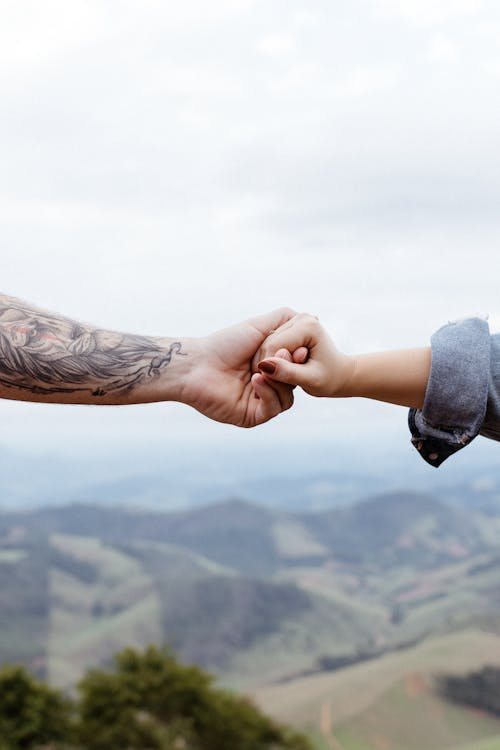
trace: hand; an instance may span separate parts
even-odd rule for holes
[[[258,368],[267,382],[277,382],[301,386],[309,395],[335,397],[348,395],[348,385],[354,374],[354,360],[338,351],[329,336],[316,317],[308,314],[300,314],[285,323],[267,338],[260,352],[262,357],[258,364]]]
[[[193,356],[193,366],[186,377],[183,389],[182,400],[213,420],[245,427],[252,427],[264,423],[293,405],[293,393],[292,386],[268,380],[256,372],[255,356],[270,333],[294,317],[295,312],[287,308],[282,308],[222,330],[203,338],[191,342],[185,351]]]

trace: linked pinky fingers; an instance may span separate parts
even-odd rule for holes
[[[307,362],[309,358],[309,350],[307,347],[303,346],[296,349],[293,353],[292,358],[294,363],[299,364],[303,364]]]
[[[303,371],[304,365],[292,363],[278,358],[269,358],[258,363],[259,370],[269,378],[276,381],[290,385],[302,385],[306,379],[306,373]]]

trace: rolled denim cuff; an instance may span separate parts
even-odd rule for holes
[[[478,435],[484,420],[487,407],[491,344],[488,323],[481,318],[471,318],[444,326],[431,337],[432,357],[430,374],[422,410],[411,409],[409,415],[409,425],[412,436],[412,442],[423,458],[432,466],[438,467],[451,455],[469,443]]]

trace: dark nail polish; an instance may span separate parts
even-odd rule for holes
[[[268,362],[262,362],[258,364],[258,368],[264,372],[268,374],[274,374],[276,369],[276,367],[274,363]]]

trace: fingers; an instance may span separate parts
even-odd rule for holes
[[[260,424],[269,420],[288,409],[293,405],[293,393],[289,386],[279,383],[270,382],[261,373],[257,373],[252,376],[252,384],[254,391],[254,396],[257,401],[257,405],[255,411],[256,423]]]
[[[276,352],[282,348],[297,355],[293,359],[299,363],[302,363],[307,360],[306,351],[310,351],[318,342],[321,335],[322,328],[316,317],[308,314],[299,314],[287,321],[267,337],[262,347],[263,358],[272,357],[276,356]]]
[[[293,358],[295,356],[295,352],[293,356],[292,356],[288,350],[286,349],[281,349],[276,352],[275,357],[283,359],[289,362],[295,361],[293,359]],[[293,389],[297,386],[291,384],[291,388]],[[307,354],[306,359],[308,355],[308,350],[305,350]]]
[[[309,355],[309,351],[307,347],[300,347],[291,354],[287,349],[282,348],[277,351],[274,356],[285,360],[291,362],[293,361],[297,364],[303,364],[308,361]]]
[[[281,410],[285,411],[291,407],[293,403],[293,386],[288,385],[280,381],[269,380],[264,377],[268,386],[274,390],[279,401],[280,402]]]
[[[301,386],[308,385],[310,381],[310,367],[306,364],[297,364],[278,357],[269,357],[258,363],[258,367],[261,372],[265,374],[266,378],[279,381],[293,386],[297,385]]]
[[[272,331],[280,328],[284,324],[296,316],[298,314],[293,309],[286,307],[282,307],[265,314],[249,319],[248,323],[258,330],[265,339]]]
[[[290,353],[287,349],[282,348],[277,351],[274,356],[280,358],[284,359],[290,362],[293,361],[292,355]]]
[[[308,361],[309,355],[309,349],[306,347],[300,347],[294,351],[292,356],[293,362],[299,364],[303,364]]]

